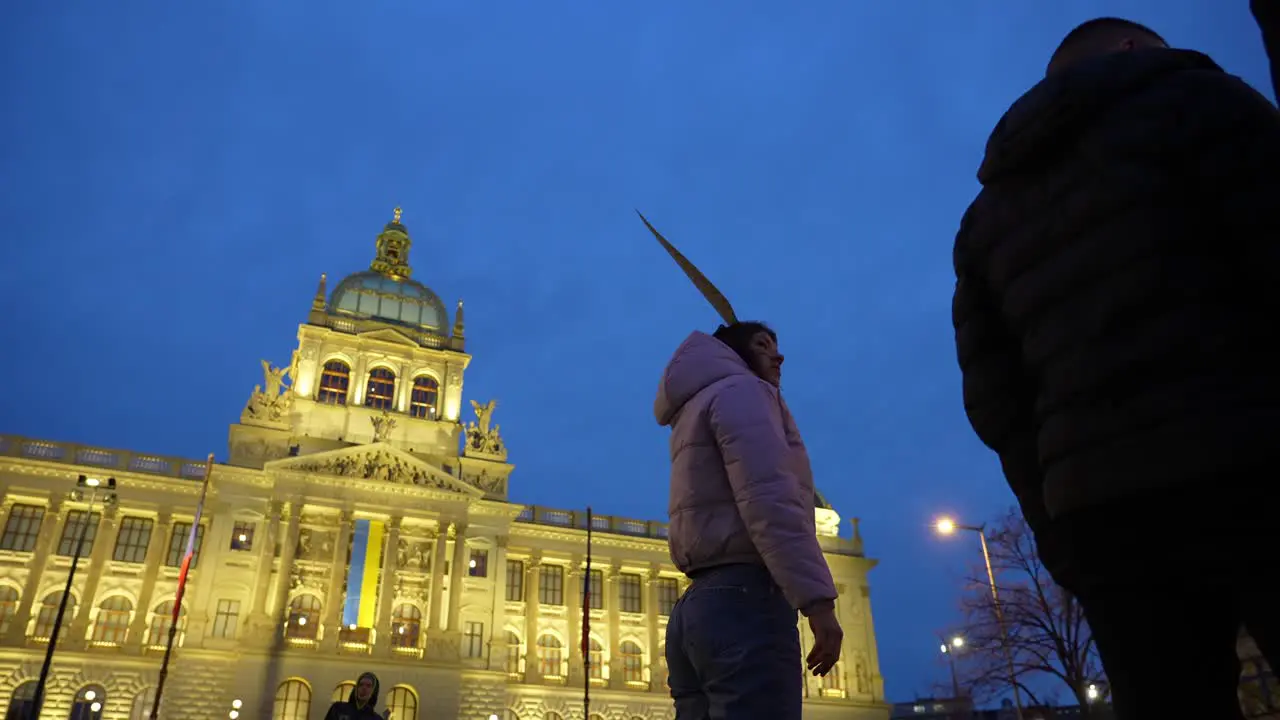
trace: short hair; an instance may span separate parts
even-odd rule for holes
[[[1146,26],[1133,21],[1112,17],[1101,17],[1084,22],[1067,34],[1052,55],[1045,74],[1050,74],[1097,54],[1100,41],[1117,41],[1129,36],[1139,35],[1163,45],[1169,44],[1158,33]]]
[[[776,332],[762,322],[754,321],[742,321],[727,325],[721,325],[712,336],[732,349],[747,365],[755,373],[755,368],[751,346],[753,339],[761,332],[769,334],[776,343],[777,337]]]

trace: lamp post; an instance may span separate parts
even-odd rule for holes
[[[93,508],[101,493],[103,506],[110,506],[116,502],[116,482],[113,477],[105,480],[79,475],[77,482],[77,488],[72,495],[73,499],[79,501],[88,495],[88,508],[77,532],[76,542],[67,579],[47,645],[46,653],[32,701],[32,718],[39,718],[44,700],[46,687],[57,642],[63,622],[76,571],[89,525],[92,520]]]
[[[1013,693],[1017,720],[1023,720],[1023,709],[1020,690],[1018,686],[1012,651],[1009,645],[1008,635],[996,584],[985,531],[985,525],[977,526],[958,524],[951,518],[943,516],[935,522],[935,529],[940,535],[949,536],[961,530],[975,532],[979,536],[994,609],[1001,638],[1001,644],[1008,668],[1008,677]]]
[[[955,661],[955,655],[964,645],[964,638],[958,635],[951,638],[950,641],[944,641],[940,646],[941,652],[946,655],[949,663],[953,694],[953,699],[959,699],[961,696]]]

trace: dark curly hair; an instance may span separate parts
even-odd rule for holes
[[[719,340],[732,349],[747,365],[753,372],[757,372],[753,353],[750,346],[753,338],[761,332],[767,332],[776,342],[777,338],[776,332],[762,322],[752,321],[740,321],[727,326],[722,325],[713,333],[713,337]]]

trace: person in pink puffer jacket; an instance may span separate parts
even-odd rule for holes
[[[837,592],[816,535],[814,486],[808,456],[795,422],[779,390],[782,361],[774,332],[760,323],[734,321],[710,335],[695,331],[680,345],[664,371],[655,404],[657,423],[671,427],[670,552],[675,565],[693,580],[672,611],[667,628],[666,655],[677,720],[723,719],[799,720],[801,716],[802,674],[796,610],[808,617],[816,642],[805,664],[814,674],[825,675],[839,658],[842,633],[833,611]]]

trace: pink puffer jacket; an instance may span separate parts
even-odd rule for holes
[[[678,349],[664,371],[655,404],[657,423],[673,428],[670,439],[671,462],[669,547],[674,564],[685,573],[728,563],[763,563],[792,606],[806,613],[831,603],[837,596],[831,574],[816,537],[813,478],[807,453],[793,418],[777,388],[756,376],[733,350],[708,334],[694,331]]]

